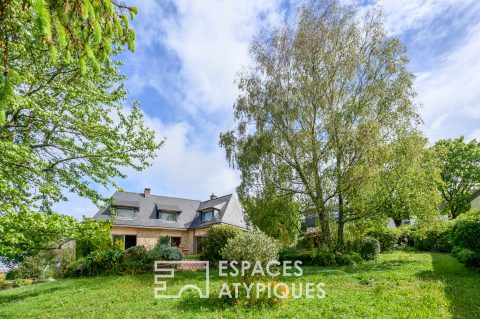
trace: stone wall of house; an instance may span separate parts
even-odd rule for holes
[[[113,235],[137,235],[137,245],[141,245],[145,246],[149,250],[153,248],[157,242],[160,236],[165,237],[181,237],[181,245],[189,249],[188,253],[196,253],[196,238],[204,236],[209,228],[205,228],[190,230],[172,230],[160,229],[142,228],[128,227],[116,226],[112,226],[111,233]]]

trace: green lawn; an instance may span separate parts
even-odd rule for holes
[[[273,308],[265,309],[244,309],[226,306],[222,306],[215,297],[207,300],[197,298],[191,295],[178,299],[159,300],[153,298],[153,275],[85,278],[65,280],[12,289],[0,292],[0,318],[204,318],[406,318],[480,318],[480,274],[466,269],[449,255],[420,253],[396,252],[391,254],[383,254],[376,263],[368,263],[355,267],[333,268],[304,267],[304,276],[295,282],[325,282],[326,299],[291,299]],[[173,284],[178,286],[184,283],[193,281],[200,283],[204,273],[184,273],[176,274]],[[211,283],[212,291],[221,284],[221,279],[214,275]]]

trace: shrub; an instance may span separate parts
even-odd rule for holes
[[[47,267],[49,263],[45,259],[37,255],[37,256],[25,258],[20,266],[16,270],[15,279],[38,278],[42,278]]]
[[[87,274],[87,272],[85,266],[85,258],[83,257],[78,259],[71,262],[66,268],[64,273],[64,277],[76,277],[81,276]]]
[[[101,250],[95,251],[91,253],[85,258],[82,271],[88,275],[109,274],[113,274],[118,272],[121,261],[122,251],[117,249],[111,249],[109,250]]]
[[[310,250],[314,248],[314,244],[311,238],[307,236],[302,236],[298,241],[296,247],[301,250]]]
[[[157,247],[156,247],[151,251],[148,254],[149,259],[152,260],[182,260],[184,256],[183,253],[180,248],[179,248],[175,246],[165,245],[161,245]]]
[[[143,246],[135,246],[129,248],[122,252],[121,257],[120,272],[125,273],[132,274],[139,273],[153,269],[153,263],[151,263],[148,257],[148,253],[147,249]]]
[[[261,232],[257,231],[258,232],[244,232],[228,240],[227,243],[220,253],[222,257],[228,260],[245,261],[249,261],[252,265],[258,261],[264,266],[271,260],[277,260],[280,247],[280,245],[278,241],[268,236]]]
[[[135,246],[129,248],[122,252],[121,257],[122,255],[122,260],[127,261],[142,261],[146,259],[148,251],[147,250],[144,246]]]
[[[202,254],[202,258],[209,261],[214,264],[218,262],[221,258],[221,253],[222,249],[226,246],[228,240],[237,236],[243,232],[236,227],[227,225],[217,225],[210,227],[206,234],[206,238],[202,242],[202,246],[203,250]]]
[[[5,277],[6,280],[13,280],[17,278],[17,273],[18,273],[17,269],[12,269],[8,271]]]
[[[379,241],[380,245],[381,252],[389,252],[393,250],[398,241],[399,235],[399,234],[398,230],[391,228],[382,228],[384,229],[379,229],[371,230],[367,232],[367,235],[376,239]]]
[[[345,254],[336,254],[335,257],[335,261],[336,265],[341,266],[355,266],[356,264],[355,260],[354,259],[351,255]]]
[[[363,244],[360,251],[361,256],[366,260],[375,260],[380,252],[380,244],[378,240],[374,238],[370,237],[366,237],[363,242]]]
[[[321,267],[335,266],[336,264],[336,258],[335,253],[325,250],[317,250],[319,251],[315,252],[314,259],[314,265],[323,266]]]
[[[467,213],[457,219],[455,224],[452,228],[449,235],[449,239],[452,244],[458,247],[469,249],[475,252],[480,252],[480,215],[475,213]]]
[[[100,250],[108,250],[113,248],[111,234],[110,235],[111,222],[106,220],[103,221],[95,220],[91,218],[84,218],[83,222],[78,223],[77,229],[77,233],[75,237],[76,245],[76,257],[82,257],[86,256],[95,251]]]
[[[25,285],[24,280],[19,278],[18,279],[14,279],[13,281],[13,285],[11,286],[16,287],[21,287]]]
[[[450,222],[441,222],[439,223],[434,223],[428,227],[420,228],[416,229],[413,233],[413,238],[414,246],[417,250],[435,252],[439,252],[446,253],[451,252],[452,246],[448,239],[450,227]]]
[[[480,268],[480,253],[469,249],[463,248],[456,248],[453,253],[457,259],[468,267],[473,267]]]

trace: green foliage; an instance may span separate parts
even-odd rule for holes
[[[135,246],[129,248],[122,252],[121,259],[121,272],[131,274],[139,273],[153,269],[153,261],[150,260],[147,249],[143,246]]]
[[[173,260],[182,260],[184,256],[183,253],[180,248],[179,248],[175,246],[160,246],[149,252],[149,258],[152,260],[159,261],[164,260],[168,261]]]
[[[388,163],[379,175],[379,182],[371,192],[366,194],[366,198],[359,200],[367,205],[364,209],[378,210],[383,213],[384,217],[392,218],[395,222],[396,226],[400,226],[401,221],[415,216],[418,220],[432,220],[438,215],[438,209],[441,199],[437,186],[441,181],[438,161],[433,151],[427,148],[428,142],[418,131],[407,134],[401,134],[396,141],[384,147],[384,162]]]
[[[50,262],[41,256],[37,255],[37,256],[25,258],[22,263],[15,271],[15,279],[41,278],[43,277],[47,267],[49,266]]]
[[[302,262],[302,265],[308,265],[324,267],[339,266],[353,266],[357,264],[362,262],[362,257],[358,254],[354,253],[342,254],[337,253],[322,249],[317,250],[303,251],[287,251],[283,250],[279,252],[279,259],[281,262],[286,261],[291,261],[293,262],[298,260]]]
[[[413,239],[414,247],[419,250],[423,251],[440,252],[447,253],[452,250],[452,246],[448,239],[451,226],[451,222],[435,222],[425,226],[416,228],[412,235]]]
[[[167,237],[159,237],[158,241],[154,249],[148,253],[148,258],[153,261],[168,260],[182,260],[184,256],[180,248],[175,246],[170,245],[169,238]]]
[[[35,0],[35,6],[26,1],[7,1],[0,10],[1,29],[0,34],[0,55],[8,55],[5,65],[0,65],[0,199],[0,215],[10,212],[49,211],[54,203],[64,199],[62,191],[66,189],[99,205],[106,203],[108,199],[101,195],[93,185],[97,184],[119,188],[115,181],[125,176],[123,172],[128,167],[138,171],[148,167],[163,141],[155,137],[155,133],[143,123],[143,114],[135,104],[125,109],[126,91],[123,84],[125,77],[119,73],[120,62],[116,58],[131,37],[125,22],[118,17],[119,12],[128,11],[128,6],[118,6],[109,1],[96,1],[91,10],[82,0],[57,1]],[[101,31],[101,38],[94,32],[93,28]],[[113,6],[113,10],[107,9],[107,4]],[[62,56],[70,56],[68,62]],[[124,35],[119,34],[125,29]]]
[[[299,210],[299,206],[292,196],[277,194],[271,189],[265,189],[262,193],[255,196],[242,196],[242,205],[246,212],[249,221],[264,233],[280,241],[283,247],[288,247],[293,243],[300,229],[300,223],[301,215]]]
[[[0,256],[4,256],[15,261],[22,261],[25,257],[34,256],[46,249],[58,248],[63,244],[74,238],[75,234],[76,220],[72,217],[59,214],[47,214],[33,212],[29,213],[9,213],[0,217]]]
[[[77,224],[77,229],[75,237],[76,245],[76,251],[77,257],[82,257],[86,256],[92,252],[96,250],[104,250],[112,248],[112,240],[110,232],[111,225],[111,221],[102,221],[84,217],[83,221]]]
[[[309,236],[304,236],[300,238],[299,238],[296,246],[298,249],[305,250],[309,250],[314,248],[314,244],[312,240]]]
[[[442,183],[438,184],[441,193],[444,206],[444,211],[449,214],[454,218],[470,209],[470,195],[479,187],[480,181],[480,167],[478,164],[480,161],[480,145],[475,139],[466,143],[463,136],[457,139],[441,140],[436,142],[433,148],[441,164],[441,173]]]
[[[343,6],[336,1],[313,2],[301,7],[294,26],[287,25],[261,34],[252,45],[251,51],[253,64],[242,73],[237,81],[240,93],[234,106],[236,129],[220,134],[220,142],[230,163],[241,172],[242,181],[238,193],[256,192],[273,187],[277,192],[286,193],[301,199],[301,204],[319,214],[319,226],[326,243],[333,241],[330,226],[332,207],[338,207],[337,232],[338,251],[343,251],[343,232],[345,225],[356,220],[371,218],[382,211],[374,208],[375,195],[381,187],[381,176],[393,157],[387,155],[393,142],[415,134],[419,117],[414,102],[413,75],[407,68],[408,59],[405,48],[398,39],[386,35],[380,13],[370,12],[361,21],[352,7]]]
[[[480,252],[477,252],[470,249],[464,248],[455,248],[453,252],[453,254],[460,262],[464,264],[468,267],[475,268],[480,268]]]
[[[243,232],[229,239],[221,251],[221,257],[226,260],[247,261],[251,263],[252,265],[257,262],[261,263],[263,267],[270,261],[277,260],[280,247],[280,243],[276,240],[259,231],[253,232]]]
[[[393,228],[385,228],[387,227],[380,229],[374,229],[367,232],[367,235],[376,239],[379,241],[381,250],[383,252],[392,252],[399,239],[400,234],[398,230]]]
[[[469,249],[478,253],[480,253],[480,213],[476,212],[472,212],[460,217],[453,226],[450,232],[450,240],[453,245],[462,248]]]
[[[108,274],[117,274],[121,265],[122,251],[115,249],[108,250],[102,250],[94,251],[85,257],[83,266],[82,270],[81,270],[83,274],[93,275]]]
[[[213,264],[217,262],[222,258],[221,253],[222,249],[226,246],[228,240],[237,236],[243,232],[238,228],[233,226],[227,225],[214,225],[208,229],[205,240],[203,238],[202,245],[203,250],[202,253],[202,258],[209,261]]]
[[[318,248],[322,246],[324,244],[323,237],[320,232],[310,232],[305,234],[304,235],[304,236],[299,239],[296,246],[298,249],[302,249],[307,250]]]
[[[360,255],[366,260],[373,260],[377,258],[379,253],[380,253],[380,244],[378,240],[374,238],[370,237],[366,237],[363,242],[363,244],[360,251]]]

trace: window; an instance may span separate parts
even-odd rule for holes
[[[175,212],[169,212],[159,211],[158,214],[158,219],[162,220],[160,221],[171,222],[177,222],[177,213]]]
[[[133,208],[115,208],[116,217],[120,218],[129,219],[134,219],[136,210]]]
[[[123,248],[123,249],[127,249],[131,247],[133,247],[137,245],[137,236],[135,235],[112,235],[114,244],[115,242],[120,241]]]
[[[213,218],[214,214],[213,208],[212,210],[204,211],[203,211],[201,215],[202,215],[202,221],[207,221]]]

